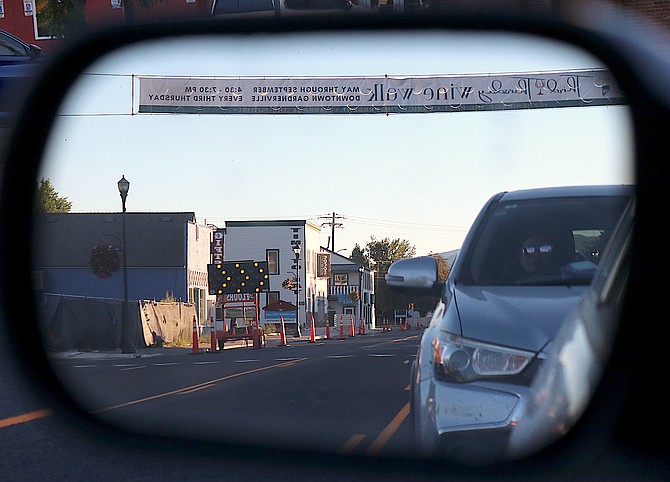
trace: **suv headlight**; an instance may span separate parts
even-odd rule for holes
[[[454,335],[442,332],[432,341],[432,351],[435,376],[439,379],[450,379],[451,381],[466,382],[481,378],[516,375],[523,371],[533,358],[535,353],[470,340]]]

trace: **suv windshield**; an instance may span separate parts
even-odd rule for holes
[[[575,197],[569,198],[535,199],[492,204],[470,246],[458,278],[461,283],[473,285],[565,285],[590,283],[610,234],[628,201],[628,197]]]

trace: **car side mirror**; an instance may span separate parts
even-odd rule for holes
[[[42,53],[42,49],[38,46],[31,43],[29,53],[30,57],[34,60],[40,57]]]
[[[435,295],[439,296],[445,284],[439,280],[438,265],[437,260],[431,256],[424,256],[416,258],[398,260],[391,265],[385,278],[388,287],[395,291],[411,294]]]
[[[454,30],[467,32],[522,31],[574,42],[574,38],[597,55],[608,65],[628,96],[635,133],[634,145],[628,153],[635,162],[635,170],[638,174],[640,216],[636,220],[637,250],[630,278],[637,280],[628,287],[630,303],[625,314],[639,313],[637,304],[644,299],[649,310],[663,297],[658,295],[662,287],[651,274],[658,266],[652,256],[661,251],[657,235],[657,208],[662,205],[663,193],[658,187],[661,183],[661,160],[668,156],[670,138],[659,133],[670,117],[665,89],[670,82],[670,62],[653,53],[638,52],[633,39],[627,37],[629,30],[623,28],[610,32],[597,33],[557,24],[507,19],[503,16],[490,19],[475,15],[464,18],[419,16],[408,19],[392,18],[356,19],[340,25],[336,20],[324,20],[307,27],[295,23],[279,24],[271,23],[200,23],[167,26],[153,25],[143,28],[127,28],[100,34],[91,41],[71,50],[51,66],[32,92],[29,100],[15,122],[3,171],[2,208],[0,212],[0,240],[3,252],[10,253],[1,259],[3,309],[10,338],[16,341],[17,355],[22,361],[22,367],[31,374],[33,383],[44,386],[59,394],[68,402],[73,394],[55,380],[52,365],[41,343],[29,343],[41,329],[38,312],[42,307],[34,295],[39,283],[30,274],[35,268],[34,215],[32,211],[36,184],[48,146],[49,132],[53,136],[55,124],[77,118],[59,110],[71,87],[81,78],[85,68],[117,48],[148,41],[154,42],[163,51],[170,51],[165,42],[193,35],[205,36],[213,34],[246,36],[251,33],[262,34],[273,40],[294,33],[336,32],[346,35],[348,31],[368,33],[372,31],[385,34],[415,28],[426,34],[425,38],[434,43],[435,32],[450,27]],[[389,288],[409,294],[440,295],[445,285],[438,260],[431,256],[396,261],[391,265],[385,278]],[[626,372],[645,377],[657,376],[647,368],[654,365],[648,360],[650,356],[660,363],[662,337],[649,339],[647,330],[639,330],[639,324],[624,321],[613,348],[613,357],[625,364]],[[431,157],[438,160],[449,157],[460,161],[457,167],[441,178],[433,171],[425,169],[418,171],[427,178],[441,179],[439,187],[423,188],[420,196],[425,205],[445,206],[445,191],[462,203],[473,192],[461,190],[460,179],[468,179],[459,170],[463,164],[473,165],[471,155],[465,160],[454,153],[454,146],[445,142],[445,134],[454,135],[447,128],[434,137],[439,140],[439,155]],[[643,393],[630,391],[630,407],[645,407],[645,411],[627,408],[628,425],[640,436],[649,425],[650,418],[640,424],[639,413],[652,414],[659,411],[649,409]],[[598,411],[601,400],[616,401],[627,397],[606,397],[612,393],[621,394],[621,386],[611,384],[615,377],[606,377],[604,386],[611,391],[597,391],[590,419],[597,420],[599,433],[614,432],[614,423],[604,426]],[[593,153],[585,150],[578,153],[582,167],[593,164]],[[389,159],[399,156],[394,151],[393,156],[384,157],[376,153],[377,163],[388,173]],[[122,116],[135,122],[146,118],[133,111]],[[468,155],[477,150],[482,136],[477,136],[469,146]],[[574,138],[552,135],[564,145],[571,145]],[[441,197],[438,201],[426,201],[428,192],[438,192]],[[99,129],[104,137],[111,137],[120,130]],[[493,160],[499,161],[500,146],[492,146]],[[61,144],[73,144],[71,136],[60,136]],[[104,163],[84,156],[97,169]],[[499,176],[502,171],[497,164],[488,170]],[[661,397],[656,397],[651,406],[660,409]],[[583,23],[596,22],[589,15],[582,15]],[[99,394],[100,388],[95,380],[95,389],[85,393]],[[100,98],[99,92],[112,92],[101,88],[90,97]],[[118,193],[113,192],[108,197],[118,203]],[[547,155],[553,143],[541,146]],[[159,113],[154,118],[163,120],[171,117]],[[500,129],[501,124],[490,124],[489,130]],[[541,80],[535,87],[546,89],[546,83]],[[181,171],[175,171],[175,178],[182,182]],[[303,183],[300,188],[311,184],[321,186],[315,178],[313,183]],[[384,131],[371,129],[363,132],[377,134]],[[96,156],[103,150],[100,142],[96,147]],[[376,184],[384,185],[384,179],[375,178]],[[200,120],[204,115],[194,114],[192,119]],[[517,158],[507,152],[509,159],[517,162]],[[149,57],[137,56],[144,64]],[[341,183],[341,194],[349,183]],[[224,426],[223,435],[229,433],[229,426]],[[413,206],[413,216],[421,211]],[[367,159],[358,152],[356,159]],[[394,118],[380,113],[379,118]],[[524,141],[528,140],[527,133],[522,131]],[[460,108],[460,102],[448,111]],[[137,79],[132,75],[126,75],[131,81]],[[338,170],[328,169],[329,176]],[[99,169],[91,179],[101,175]],[[602,90],[610,86],[598,84]],[[393,183],[400,177],[394,173]],[[444,215],[432,219],[448,219]],[[135,131],[126,128],[123,134]],[[543,156],[542,165],[546,168],[546,160]],[[97,190],[94,197],[102,198]],[[300,172],[291,165],[292,172]],[[163,184],[155,183],[164,191]],[[376,55],[378,49],[369,49]],[[268,417],[277,418],[268,411]],[[363,179],[365,174],[355,173]],[[100,113],[92,110],[91,116]],[[484,132],[474,130],[475,135]],[[158,130],[145,131],[153,134]],[[520,182],[515,177],[511,182]]]

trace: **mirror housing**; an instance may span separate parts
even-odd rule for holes
[[[388,287],[395,291],[408,294],[427,295],[434,295],[439,296],[444,288],[444,283],[439,281],[438,268],[437,261],[431,256],[423,256],[421,257],[398,260],[391,264],[385,278]]]
[[[42,50],[39,46],[34,44],[30,44],[30,48],[29,52],[30,58],[34,60],[40,58],[42,54]]]
[[[579,42],[606,60],[629,96],[636,124],[640,216],[636,225],[636,239],[644,240],[644,249],[636,252],[631,278],[637,281],[629,287],[629,302],[624,314],[624,322],[613,348],[613,370],[607,371],[584,420],[571,434],[570,440],[594,445],[588,430],[596,423],[599,432],[608,436],[618,428],[617,435],[641,444],[653,438],[647,434],[649,419],[640,422],[640,413],[654,414],[663,397],[647,397],[657,375],[647,368],[665,352],[659,348],[663,337],[649,338],[647,330],[639,330],[639,324],[625,322],[626,315],[637,315],[643,298],[650,309],[658,302],[662,284],[656,283],[652,271],[658,266],[652,257],[661,251],[657,234],[657,210],[663,201],[661,185],[660,162],[670,150],[670,138],[659,132],[670,118],[668,98],[663,89],[670,77],[670,63],[665,55],[644,49],[629,29],[616,24],[603,31],[604,24],[580,26],[503,16],[473,15],[408,19],[394,18],[356,19],[339,25],[336,19],[322,19],[307,27],[296,24],[210,23],[166,26],[156,25],[133,27],[100,33],[80,44],[83,48],[72,48],[56,63],[49,65],[16,121],[14,133],[5,155],[15,160],[6,165],[2,194],[4,208],[0,214],[3,250],[11,255],[2,260],[3,272],[2,293],[6,318],[17,320],[28,317],[33,323],[7,323],[7,331],[16,344],[16,354],[34,384],[60,396],[50,398],[63,401],[78,414],[84,416],[68,399],[68,395],[53,379],[47,359],[40,347],[25,340],[31,340],[35,332],[35,306],[31,299],[30,246],[26,234],[31,232],[31,207],[38,164],[48,132],[60,102],[70,85],[87,65],[110,50],[138,41],[191,33],[258,32],[277,33],[320,28],[345,31],[349,28],[388,30],[414,27],[497,30],[506,29],[546,35]],[[399,261],[391,266],[387,279],[389,287],[407,292],[415,289],[424,294],[442,289],[435,260],[418,258]],[[578,443],[571,447],[559,443],[563,456],[535,460],[538,470],[561,467],[566,460],[580,460],[583,454]],[[580,20],[584,24],[597,21],[598,15],[585,15],[583,11]],[[661,434],[668,421],[662,422],[654,427]],[[631,388],[633,384],[648,389],[634,392]],[[626,393],[627,397],[611,397],[612,393]],[[420,464],[409,464],[407,470],[418,469]],[[621,413],[620,422],[610,414]],[[518,466],[509,468],[518,474]],[[534,465],[527,462],[525,470]]]

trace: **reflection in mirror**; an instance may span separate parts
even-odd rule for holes
[[[431,407],[429,398],[411,397],[425,381],[418,372],[417,354],[423,330],[445,314],[437,298],[403,297],[387,290],[383,277],[394,259],[433,254],[447,270],[481,207],[496,192],[525,188],[634,182],[629,114],[615,83],[597,60],[573,48],[540,39],[504,35],[420,33],[187,38],[139,45],[110,54],[86,70],[64,101],[44,156],[34,264],[41,314],[42,337],[56,371],[76,401],[97,416],[134,431],[360,454],[412,454],[416,414]],[[464,390],[470,413],[496,410],[494,424],[470,418],[461,440],[473,439],[484,429],[508,431],[523,400],[481,400]],[[501,354],[488,345],[478,348],[491,361]],[[439,425],[435,436],[456,428]],[[530,372],[521,383],[520,394],[530,382]]]

